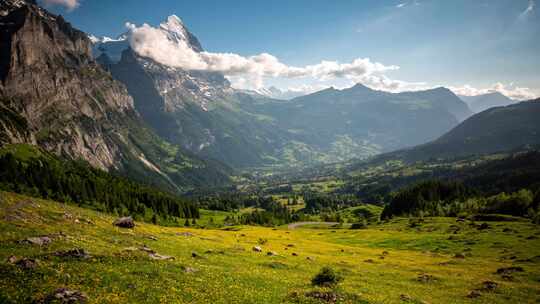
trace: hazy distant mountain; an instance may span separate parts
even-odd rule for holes
[[[295,135],[297,142],[301,142],[324,154],[333,161],[345,160],[355,157],[365,157],[381,152],[423,143],[436,138],[458,124],[458,120],[470,113],[466,105],[448,89],[442,88],[425,91],[400,93],[396,94],[373,90],[365,86],[358,84],[353,87],[341,90],[331,88],[293,99],[289,102],[260,104],[256,110],[276,119],[280,125]]]
[[[471,110],[475,113],[481,112],[488,109],[493,107],[506,106],[517,102],[513,100],[498,92],[494,92],[486,94],[473,96],[459,96],[462,100],[466,102]]]
[[[479,154],[493,153],[518,149],[523,149],[540,146],[540,99],[522,102],[504,107],[495,107],[474,115],[447,133],[436,140],[413,148],[390,153],[380,156],[379,159],[401,159],[409,161],[423,160],[437,158],[451,158]]]
[[[112,79],[111,75],[95,62],[91,54],[92,44],[86,34],[74,28],[61,17],[52,14],[36,5],[35,1],[11,0],[1,0],[0,9],[0,145],[12,143],[28,143],[38,145],[61,156],[73,159],[84,159],[95,167],[111,171],[118,171],[139,179],[167,186],[170,190],[198,185],[218,184],[228,180],[226,167],[219,164],[211,164],[192,154],[162,140],[148,129],[134,107],[133,100],[123,84]]]
[[[305,95],[306,95],[306,93],[302,91],[290,90],[282,90],[273,86],[272,86],[268,88],[264,88],[253,90],[247,90],[243,92],[246,93],[251,94],[256,94],[275,99],[288,100]]]

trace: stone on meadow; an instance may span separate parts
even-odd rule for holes
[[[47,297],[45,303],[67,303],[72,304],[85,303],[89,300],[86,294],[80,291],[76,290],[70,290],[66,288],[60,288],[56,290],[51,294]]]
[[[149,253],[149,257],[152,259],[157,260],[173,260],[176,259],[172,256],[163,255],[156,253]]]
[[[46,236],[43,236],[39,237],[33,237],[27,238],[21,242],[24,243],[31,244],[33,245],[44,246],[49,244],[53,241],[52,240],[50,237]]]
[[[130,229],[135,227],[135,224],[133,219],[130,215],[129,217],[123,217],[119,218],[113,222],[113,225],[123,228],[130,228]]]
[[[23,269],[33,269],[37,268],[39,261],[34,259],[26,258],[20,258],[16,256],[10,256],[7,261],[9,263],[17,266]]]
[[[194,273],[198,271],[198,269],[188,266],[183,266],[181,267],[184,272],[187,273]]]

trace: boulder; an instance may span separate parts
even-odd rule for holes
[[[30,244],[34,245],[43,246],[50,244],[52,241],[52,239],[50,237],[46,236],[41,236],[39,237],[31,237],[26,239],[21,242],[24,243]]]
[[[138,249],[147,253],[151,254],[155,253],[155,251],[145,245],[144,245]]]
[[[273,251],[268,251],[267,254],[269,256],[277,256],[277,253]]]
[[[259,246],[254,246],[252,249],[253,251],[258,252],[262,252],[262,248]]]
[[[322,291],[312,291],[305,293],[305,296],[311,298],[327,303],[336,303],[338,300],[338,296],[335,292],[329,291],[328,292]]]
[[[89,300],[86,294],[77,290],[70,290],[66,288],[59,288],[46,298],[45,303],[63,303],[70,304],[85,303]]]
[[[173,256],[161,255],[157,253],[149,253],[149,257],[152,259],[157,260],[174,260],[175,258]]]
[[[198,271],[197,269],[189,266],[183,266],[181,267],[184,272],[187,273],[194,273]]]
[[[123,217],[119,218],[113,222],[113,225],[123,228],[130,228],[130,229],[135,227],[135,224],[133,219],[130,215],[129,217]]]
[[[68,258],[87,259],[91,257],[90,256],[84,249],[80,248],[78,248],[74,249],[65,251],[58,251],[53,254],[56,256]]]
[[[490,281],[486,281],[482,282],[482,288],[481,286],[480,291],[484,291],[489,292],[493,291],[498,288],[498,284],[496,282]]]
[[[524,270],[522,267],[518,266],[512,266],[508,267],[498,268],[496,273],[502,275],[506,275],[517,272],[524,272]]]
[[[7,261],[9,263],[17,266],[23,269],[28,269],[32,270],[36,268],[38,265],[39,261],[34,259],[26,258],[20,258],[16,256],[10,256]]]

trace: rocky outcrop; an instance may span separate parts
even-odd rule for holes
[[[74,159],[79,158],[85,159],[95,166],[106,170],[115,166],[121,157],[121,150],[116,142],[120,139],[121,128],[118,120],[136,118],[132,100],[124,86],[116,82],[91,57],[91,43],[85,34],[75,29],[60,16],[52,15],[32,2],[10,0],[4,3],[2,9],[0,43],[0,93],[2,114],[1,133],[2,143],[17,142],[28,142],[39,145],[57,153]]]
[[[53,15],[30,0],[3,0],[0,5],[0,145],[12,143],[29,143],[38,145],[56,154],[72,159],[84,159],[94,167],[121,172],[141,180],[164,186],[172,190],[199,185],[209,185],[220,184],[228,180],[226,168],[218,164],[210,165],[199,158],[165,142],[148,128],[135,108],[133,100],[124,84],[113,79],[110,73],[95,61],[92,54],[93,44],[86,34],[74,28],[60,16]]]
[[[125,228],[134,228],[135,226],[135,224],[133,218],[129,216],[130,217],[123,217],[119,218],[113,222],[113,225],[118,227]]]

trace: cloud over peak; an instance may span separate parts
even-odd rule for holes
[[[150,58],[164,65],[190,70],[200,70],[220,72],[229,78],[233,84],[242,88],[259,88],[263,86],[265,78],[310,78],[320,81],[325,81],[338,78],[352,80],[356,82],[363,81],[368,81],[384,85],[389,84],[396,87],[401,83],[392,81],[383,73],[399,69],[397,65],[385,65],[378,62],[374,62],[369,58],[357,58],[347,63],[330,60],[324,60],[318,63],[301,67],[287,65],[271,54],[263,53],[251,56],[243,56],[232,53],[216,53],[196,50],[185,37],[187,32],[178,17],[174,18],[169,17],[168,21],[156,27],[146,24],[139,26],[127,22],[129,44],[133,50],[141,56]],[[175,26],[170,25],[174,20]]]
[[[473,96],[486,94],[498,92],[510,98],[517,100],[528,100],[537,98],[538,96],[528,88],[524,87],[518,87],[512,83],[507,85],[499,82],[495,84],[488,88],[475,88],[469,85],[465,85],[460,87],[449,87],[455,94],[465,96]]]
[[[57,5],[62,6],[71,11],[78,7],[80,4],[79,0],[42,0],[43,4],[47,6],[52,6]]]

